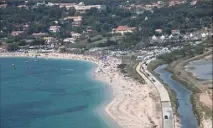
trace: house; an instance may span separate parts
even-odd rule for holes
[[[185,40],[189,40],[190,39],[189,35],[184,35],[183,38]]]
[[[64,7],[68,9],[71,8],[76,8],[74,9],[78,12],[84,12],[92,8],[96,8],[100,10],[105,10],[106,9],[106,5],[86,5],[82,2],[78,3],[80,4],[72,3],[58,3],[54,5],[59,5],[60,8]]]
[[[84,33],[85,37],[89,38],[93,36],[97,35],[97,31],[90,28],[88,28]]]
[[[64,20],[71,19],[74,21],[82,21],[82,16],[68,16],[70,17],[65,17]]]
[[[47,36],[49,34],[40,32],[38,33],[33,33],[32,36],[37,37],[35,38]]]
[[[72,39],[73,38],[76,40],[81,38],[83,36],[79,33],[73,32],[71,32]]]
[[[72,26],[75,27],[81,26],[82,21],[80,20],[76,21],[74,21],[72,22]]]
[[[41,6],[46,4],[44,1],[42,2],[38,2],[37,1],[36,6]]]
[[[0,4],[0,8],[4,8],[3,9],[7,7],[7,4]]]
[[[155,7],[160,8],[161,7],[159,3],[158,2],[154,2],[153,4],[152,2],[152,7]]]
[[[24,5],[20,5],[16,7],[20,8],[28,8],[28,6]]]
[[[28,24],[25,24],[22,26],[24,31],[26,29],[30,26]]]
[[[155,35],[151,37],[153,38],[150,38],[154,41],[157,41],[159,39],[155,36]]]
[[[65,38],[63,41],[63,42],[68,43],[75,43],[75,39],[73,38]]]
[[[59,26],[50,26],[49,31],[52,32],[57,33],[55,32],[60,32],[60,28],[62,27]]]
[[[47,45],[49,45],[53,43],[54,44],[58,42],[56,38],[50,37],[44,37],[44,41],[45,40]]]
[[[172,33],[171,35],[170,33],[169,39],[172,39],[173,37]]]
[[[180,35],[180,30],[171,30],[171,34],[174,35]]]
[[[159,38],[162,40],[166,39],[165,38],[165,36],[163,35]]]
[[[25,31],[12,31],[11,34],[13,36],[17,36],[23,33]]]
[[[190,4],[191,5],[196,5],[197,4],[197,0],[193,0],[195,1],[191,1]]]
[[[207,37],[208,35],[206,33],[202,33],[201,36],[203,38]]]
[[[51,3],[53,2],[49,2],[45,5],[51,7],[55,5],[56,4]]]
[[[155,32],[160,33],[162,33],[162,29],[156,29]]]
[[[148,11],[151,11],[153,7],[151,6],[153,5],[145,5],[144,9]]]
[[[119,34],[124,35],[126,33],[131,33],[135,31],[136,29],[136,27],[120,26],[116,27],[118,28],[114,28],[112,33],[121,33]]]

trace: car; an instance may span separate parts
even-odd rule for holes
[[[152,78],[151,80],[154,82],[156,81]]]

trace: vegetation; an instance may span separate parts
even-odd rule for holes
[[[194,55],[202,54],[205,50],[205,45],[199,44],[197,45],[188,45],[183,47],[182,49],[173,51],[172,53],[165,54],[158,56],[158,59],[160,59],[166,62],[167,63],[171,63],[173,61],[186,57],[191,57],[189,58],[196,56]]]
[[[124,75],[129,76],[127,77],[131,77],[140,82],[144,84],[145,82],[143,78],[137,73],[136,68],[138,64],[138,61],[137,61],[135,56],[125,56],[123,57],[122,58],[122,64],[118,65],[118,67]]]
[[[7,50],[10,51],[14,51],[18,49],[18,47],[19,49],[18,44],[14,43],[10,43],[9,45],[8,43]]]
[[[77,27],[72,27],[72,20],[65,20],[62,18],[69,16],[76,16],[80,14],[73,8],[68,9],[64,8],[60,8],[57,6],[50,7],[42,6],[35,7],[35,1],[30,1],[27,5],[30,7],[26,8],[20,8],[15,6],[22,4],[23,1],[19,0],[15,2],[11,0],[12,1],[8,1],[8,7],[0,9],[0,28],[3,32],[0,33],[0,38],[6,37],[15,41],[16,42],[28,37],[30,38],[32,33],[43,32],[48,33],[52,36],[58,38],[63,38],[70,37],[70,32],[73,31],[81,33],[89,27],[98,32],[99,34],[104,36],[107,35],[111,37],[113,35],[107,34],[114,28],[120,25],[125,25],[139,28],[135,33],[125,35],[125,37],[120,39],[120,41],[116,41],[108,40],[98,45],[93,45],[100,47],[113,46],[118,49],[134,49],[136,44],[140,43],[144,46],[149,46],[147,38],[156,33],[154,29],[162,29],[164,34],[170,34],[171,29],[180,29],[182,33],[198,30],[203,27],[210,27],[212,16],[212,1],[200,1],[194,6],[190,5],[189,3],[185,4],[178,5],[170,7],[156,8],[153,9],[153,13],[145,10],[143,14],[136,14],[134,10],[130,10],[117,7],[122,4],[127,5],[126,1],[120,0],[107,1],[105,0],[97,1],[93,1],[83,0],[87,4],[105,4],[107,9],[101,11],[97,9],[93,8],[86,12],[83,16],[83,22],[81,26]],[[60,32],[56,34],[52,33],[48,30],[51,25],[57,25],[61,26]],[[12,31],[21,31],[24,30],[24,33],[18,37],[11,37],[10,35]],[[84,47],[88,47],[84,45],[94,46],[89,44],[91,39],[87,41],[89,42],[82,45]],[[80,2],[75,0],[69,0],[69,2]],[[138,2],[131,0],[129,4]],[[27,28],[22,27],[27,24],[30,26]],[[17,44],[23,45],[25,43],[23,41]],[[60,2],[68,2],[67,0],[63,0]],[[52,0],[53,3],[57,1]],[[146,16],[148,19],[144,20]],[[202,9],[205,8],[205,11]],[[6,42],[11,43],[10,41]]]

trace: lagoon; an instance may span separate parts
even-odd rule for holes
[[[212,80],[212,60],[203,60],[205,59],[201,60],[203,59],[191,62],[185,67],[187,71],[191,72],[196,78],[203,80]]]

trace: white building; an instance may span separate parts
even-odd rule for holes
[[[80,33],[72,32],[71,33],[72,38],[76,39],[74,40],[81,38],[82,35]]]
[[[163,35],[159,38],[162,40],[166,39],[165,38],[165,36]]]
[[[162,33],[162,29],[156,29],[155,32],[160,33]]]
[[[152,39],[153,41],[157,41],[157,37],[155,36],[156,35],[152,36]]]
[[[56,38],[51,37],[50,37],[43,38],[46,40],[46,42],[48,45],[53,43],[57,43],[57,42]]]
[[[207,37],[208,36],[204,33],[202,33],[201,36],[203,38]]]
[[[63,42],[68,43],[75,43],[75,39],[73,38],[65,38],[63,41]]]
[[[55,32],[60,32],[60,28],[62,27],[59,26],[50,26],[49,31],[52,32],[57,33]]]
[[[76,11],[84,11],[88,10],[92,8],[96,8],[102,10],[106,9],[106,6],[104,5],[86,5],[82,2],[78,3],[80,4],[72,3],[58,3],[55,5],[59,5],[60,8],[65,7],[68,9],[71,8],[75,8]]]

